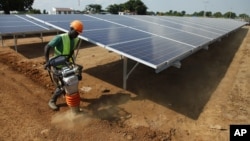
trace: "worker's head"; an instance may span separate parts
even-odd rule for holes
[[[70,32],[69,33],[70,37],[75,38],[80,34],[82,33],[84,27],[82,22],[78,20],[75,20],[71,22],[70,25]]]

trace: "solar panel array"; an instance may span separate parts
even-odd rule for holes
[[[28,33],[35,32],[48,31],[53,29],[47,25],[41,23],[30,19],[31,18],[27,18],[27,16],[23,15],[1,15],[0,18],[0,35],[9,35],[21,33]]]
[[[69,23],[73,20],[77,19],[82,21],[84,24],[84,31],[79,37],[103,47],[143,64],[153,68],[158,72],[177,63],[186,57],[199,50],[205,47],[226,35],[238,29],[247,23],[244,22],[226,19],[203,18],[191,17],[178,17],[156,16],[140,16],[132,15],[134,16],[104,15],[29,15],[27,16],[38,21],[63,31],[67,32],[69,28]]]

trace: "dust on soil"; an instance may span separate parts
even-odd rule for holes
[[[229,124],[250,124],[250,38],[249,27],[244,27],[236,32],[209,46],[209,50],[202,50],[183,60],[181,69],[169,68],[158,74],[154,74],[154,70],[143,65],[139,65],[130,76],[128,80],[128,87],[127,91],[122,89],[122,61],[119,55],[83,41],[77,59],[77,63],[84,66],[83,80],[79,83],[79,88],[81,99],[81,107],[84,112],[76,117],[72,116],[65,102],[64,96],[60,98],[57,103],[60,107],[60,111],[54,112],[49,109],[47,103],[54,89],[47,72],[43,68],[44,61],[43,52],[43,46],[54,36],[45,36],[43,44],[38,37],[28,37],[18,39],[18,53],[14,51],[13,39],[4,39],[4,47],[0,47],[0,75],[1,79],[0,84],[0,102],[1,106],[0,117],[0,140],[33,140],[37,141],[50,140],[61,140],[65,141],[78,140],[96,141],[111,140],[119,141],[126,140],[160,141],[205,140],[225,141],[229,140]],[[135,63],[129,60],[130,67]]]

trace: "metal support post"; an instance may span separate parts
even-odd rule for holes
[[[127,77],[127,57],[123,57],[123,89],[125,89],[126,91],[127,83],[126,85]]]
[[[40,36],[42,42],[43,44],[43,33],[41,31]]]
[[[1,41],[2,43],[2,47],[4,47],[3,38],[3,36],[0,36]]]
[[[13,35],[15,48],[15,49],[17,53],[17,40],[16,35]]]
[[[129,76],[132,72],[139,64],[139,62],[136,63],[128,73],[127,72],[127,57],[124,56],[123,59],[123,89],[125,89],[126,91],[127,85],[127,80]]]

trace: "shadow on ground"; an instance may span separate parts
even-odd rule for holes
[[[44,56],[44,46],[48,43],[33,43],[29,44],[25,44],[19,45],[17,47],[17,52],[25,57],[29,59],[33,59],[35,58]],[[15,50],[15,47],[13,46],[11,46],[11,49]]]
[[[227,37],[223,38],[221,42],[217,42],[210,45],[208,50],[202,50],[182,60],[182,67],[179,69],[171,67],[158,74],[154,73],[154,70],[143,65],[139,65],[131,74],[127,82],[127,89],[137,95],[137,99],[148,99],[162,105],[186,116],[193,119],[198,119],[198,118],[204,107],[226,73],[235,55],[248,31],[246,28],[241,28],[235,33],[233,33]],[[84,71],[93,76],[119,87],[122,87],[122,61],[117,61],[112,63],[88,69]],[[129,64],[133,64],[135,62],[130,61]]]
[[[45,42],[41,43],[42,42],[38,43],[34,43],[26,44],[17,45],[17,52],[25,57],[29,59],[35,59],[33,58],[43,57],[44,55],[44,48],[47,44],[49,42]],[[88,42],[84,41],[82,41],[79,49],[87,48],[91,47],[95,46],[94,45]],[[11,46],[10,48],[14,50],[15,50],[15,46]],[[53,49],[52,48],[51,53],[53,53]]]

